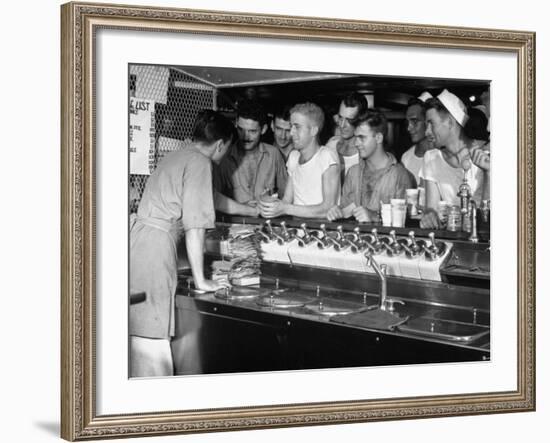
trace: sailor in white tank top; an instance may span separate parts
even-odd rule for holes
[[[292,181],[294,194],[293,204],[298,205],[314,205],[321,204],[323,200],[322,177],[324,172],[332,165],[338,165],[338,159],[334,153],[323,145],[310,160],[303,164],[299,164],[300,151],[292,151],[289,156],[287,166],[289,177]]]

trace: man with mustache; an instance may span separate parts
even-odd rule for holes
[[[236,124],[239,138],[237,144],[232,147],[231,151],[222,162],[217,172],[216,187],[221,193],[233,199],[239,203],[243,203],[254,207],[262,195],[284,192],[287,180],[287,173],[283,157],[277,148],[261,141],[261,136],[267,131],[267,117],[263,108],[257,101],[249,100],[244,100],[238,105]]]

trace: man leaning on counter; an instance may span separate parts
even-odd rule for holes
[[[324,123],[324,112],[318,105],[311,103],[303,103],[294,106],[291,110],[291,135],[294,146],[294,150],[290,153],[287,163],[289,179],[282,199],[260,199],[259,204],[261,215],[266,218],[277,217],[284,214],[298,217],[311,218],[324,218],[329,208],[337,203],[340,191],[339,168],[339,161],[333,150],[319,144],[318,138]]]
[[[129,320],[130,348],[130,377],[173,375],[173,360],[170,342],[175,333],[175,294],[177,283],[177,243],[180,232],[184,231],[188,257],[196,288],[207,291],[214,291],[223,287],[227,284],[205,279],[203,269],[204,230],[216,227],[212,183],[212,162],[220,162],[235,138],[235,128],[230,121],[215,111],[207,110],[200,112],[194,124],[193,143],[185,149],[172,152],[165,157],[149,178],[139,205],[137,216],[130,230],[130,293],[145,292],[145,301],[130,306]]]

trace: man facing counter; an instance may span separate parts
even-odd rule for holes
[[[188,257],[196,288],[205,291],[216,291],[227,284],[205,279],[203,271],[204,230],[216,227],[212,186],[211,162],[220,162],[235,137],[235,130],[230,121],[215,111],[208,110],[199,113],[194,126],[193,143],[184,149],[167,154],[148,180],[138,210],[136,219],[130,231],[130,293],[145,292],[145,301],[131,306],[129,316],[130,354],[130,377],[173,375],[173,361],[170,342],[175,333],[175,294],[177,283],[177,243],[180,232],[184,231]]]
[[[290,154],[287,163],[289,177],[283,199],[261,199],[259,203],[261,216],[268,218],[276,217],[284,214],[304,218],[324,218],[329,208],[338,202],[340,188],[338,158],[334,152],[327,148],[319,145],[318,137],[324,123],[324,113],[320,107],[312,103],[304,103],[294,106],[291,110],[291,135],[294,145],[294,149]]]
[[[415,177],[389,153],[385,150],[384,146],[388,131],[386,118],[383,113],[372,110],[358,117],[355,132],[355,142],[361,159],[358,164],[351,167],[346,176],[340,205],[333,206],[327,213],[327,218],[331,221],[349,216],[344,211],[352,205],[351,214],[359,222],[379,221],[378,215],[381,201],[388,203],[395,198],[404,198],[406,189],[415,187]]]
[[[355,92],[349,94],[341,101],[337,117],[337,124],[339,135],[336,135],[329,140],[325,146],[336,151],[339,157],[341,172],[341,183],[344,182],[345,176],[350,168],[359,162],[359,156],[355,142],[354,135],[358,116],[364,114],[368,108],[368,101],[362,94]]]
[[[239,137],[237,144],[233,146],[228,154],[220,164],[216,178],[216,187],[224,195],[235,200],[236,202],[254,206],[264,191],[278,189],[280,193],[286,188],[287,174],[283,157],[278,149],[271,145],[261,142],[261,137],[267,130],[267,117],[262,106],[257,101],[245,100],[238,105],[236,125]]]
[[[426,106],[425,102],[428,98],[432,98],[431,93],[425,92],[420,97],[409,100],[406,112],[407,130],[411,138],[413,145],[402,155],[401,160],[402,164],[415,176],[416,181],[419,186],[424,186],[420,179],[420,175],[423,165],[424,154],[428,151],[435,148],[435,146],[432,139],[426,136]]]
[[[437,149],[429,151],[424,155],[424,164],[421,176],[424,180],[426,185],[426,203],[427,209],[421,219],[420,227],[433,229],[441,226],[436,210],[439,201],[444,201],[454,204],[459,204],[457,193],[460,185],[465,179],[471,189],[473,198],[478,204],[482,200],[489,199],[490,186],[490,161],[487,142],[472,139],[466,135],[464,128],[468,120],[467,110],[463,102],[455,95],[445,89],[436,99],[427,100],[427,137],[433,137]]]
[[[291,126],[290,121],[290,106],[286,106],[276,110],[273,116],[273,119],[271,123],[271,127],[273,134],[273,144],[281,153],[286,164],[287,160],[294,147],[290,133]]]

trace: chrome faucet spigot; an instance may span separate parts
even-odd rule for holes
[[[280,222],[281,231],[281,235],[283,239],[284,237],[285,242],[289,242],[293,240],[294,239],[298,239],[299,241],[300,237],[297,234],[297,229],[293,228],[288,229],[285,221]]]
[[[403,253],[404,249],[397,239],[395,229],[389,232],[390,237],[385,237],[382,243],[385,248],[389,256],[395,256],[399,255]]]
[[[340,224],[337,228],[338,236],[337,242],[340,244],[333,247],[337,250],[346,249],[344,248],[350,247],[350,249],[354,254],[364,249],[365,247],[360,236],[360,231],[358,227],[355,228],[353,233],[347,234],[343,233],[343,228]]]
[[[343,231],[343,227],[341,225],[337,226],[337,239],[331,238],[331,242],[333,243],[333,246],[336,251],[339,251],[343,249],[348,245],[345,238]]]
[[[265,226],[267,230],[269,235],[272,236],[273,236],[273,229],[271,224],[271,220],[266,220],[264,223]]]
[[[332,245],[335,249],[336,250],[340,250],[341,248],[341,244],[326,231],[326,225],[321,223],[320,227],[321,231],[323,234],[323,239],[326,246],[327,247],[329,247],[331,243]]]
[[[431,231],[428,235],[430,240],[429,245],[423,241],[419,241],[422,248],[425,252],[425,258],[429,261],[433,261],[440,257],[444,255],[447,249],[447,244],[443,242],[437,242],[435,238],[435,234]]]
[[[302,223],[300,226],[303,232],[303,236],[301,238],[297,236],[298,241],[298,245],[302,247],[303,247],[307,245],[313,241],[317,241],[317,242],[319,246],[319,242],[317,236],[313,235],[308,231],[306,223]]]
[[[345,237],[344,236],[343,229],[342,225],[339,225],[338,227],[337,225],[338,239],[341,242],[343,242]]]
[[[260,235],[262,237],[262,241],[265,243],[268,243],[272,241],[272,238],[267,235],[261,228],[257,228],[256,231],[256,233]]]
[[[357,231],[354,230],[354,233],[346,234],[343,232],[343,228],[341,225],[337,227],[338,235],[338,240],[340,243],[340,248],[334,248],[337,249],[343,249],[349,247],[352,252],[357,253],[361,248],[359,244],[360,240],[359,236],[357,235]]]
[[[380,310],[386,310],[387,288],[386,274],[387,270],[387,265],[379,265],[369,250],[364,255],[366,259],[367,265],[371,267],[374,270],[380,281],[379,303],[378,306]]]
[[[367,242],[361,238],[360,228],[358,226],[354,228],[354,234],[353,232],[354,239],[353,241],[348,239],[348,243],[350,243],[351,247],[351,252],[356,253],[363,251],[367,246]]]
[[[328,242],[324,237],[322,238],[319,237],[318,233],[315,233],[310,236],[310,241],[307,243],[316,242],[319,249],[324,249],[328,247],[329,246]]]
[[[379,248],[381,246],[379,236],[378,238],[378,233],[376,228],[373,228],[371,231],[373,238],[373,245],[375,248]]]
[[[429,245],[425,244],[424,243],[423,248],[425,252],[425,256],[426,260],[431,261],[432,261],[436,260],[437,256],[437,254],[432,247],[433,246],[427,246]]]
[[[309,241],[311,236],[307,228],[307,227],[306,223],[302,223],[300,226],[304,234],[303,235],[303,239],[307,241]]]
[[[284,245],[286,241],[287,240],[275,232],[271,224],[271,220],[266,220],[264,223],[268,232],[271,241],[275,240],[280,245]]]
[[[475,201],[472,199],[469,204],[469,209],[472,222],[472,228],[471,233],[469,237],[469,241],[473,243],[478,243],[477,228],[477,207]]]
[[[419,246],[416,240],[414,231],[409,231],[408,235],[409,241],[409,245],[413,251],[418,251],[419,247]]]
[[[405,252],[408,258],[412,258],[416,256],[418,254],[412,250],[409,246],[408,241],[405,239],[403,239],[399,241],[399,243],[401,247]]]
[[[361,243],[362,249],[368,249],[369,253],[376,254],[380,254],[384,248],[383,244],[378,237],[376,228],[372,229],[370,234],[366,234],[365,236],[361,237]],[[364,237],[369,237],[368,239]]]
[[[412,251],[416,254],[420,253],[423,249],[424,244],[425,246],[425,241],[421,240],[416,240],[414,231],[409,231],[408,236],[410,243],[410,247]]]
[[[430,244],[423,244],[423,248],[425,252],[425,256],[428,261],[432,261],[436,259],[438,255],[438,250],[436,246],[435,238],[435,234],[432,232],[428,235],[430,239]]]
[[[385,311],[396,319],[396,326],[405,322],[409,319],[409,316],[402,316],[395,312],[395,304],[405,305],[404,301],[388,298],[387,295],[387,264],[379,265],[369,251],[364,254],[367,261],[367,265],[372,267],[380,281],[380,288],[379,301],[377,309],[381,311]],[[366,293],[364,293],[363,300],[366,305]]]
[[[408,234],[408,237],[397,241],[405,252],[408,258],[414,258],[420,254],[424,249],[425,242],[421,240],[416,240],[414,231],[410,231]]]
[[[285,240],[288,241],[291,239],[289,231],[287,229],[285,220],[284,222],[283,220],[280,224],[282,235]]]

